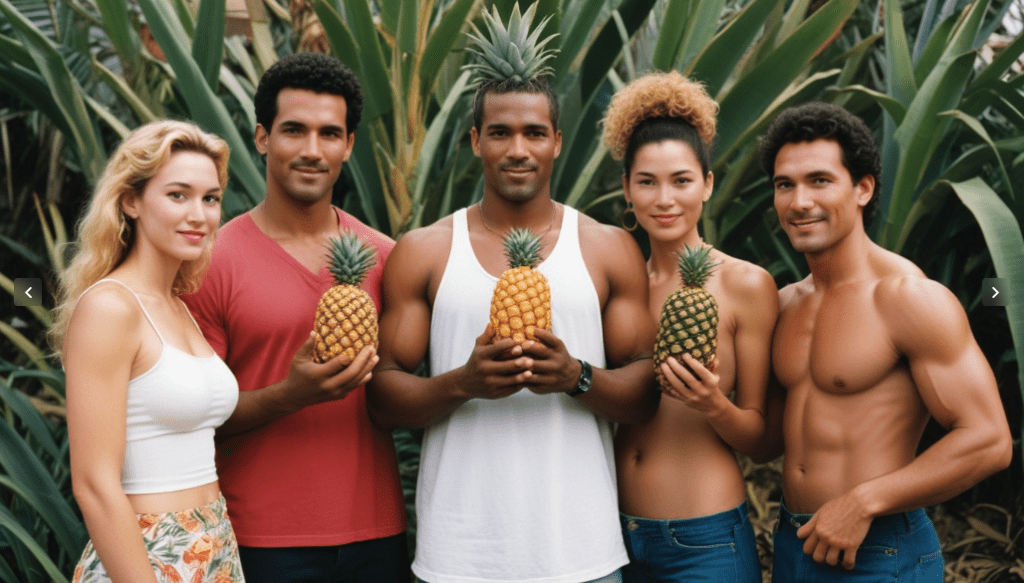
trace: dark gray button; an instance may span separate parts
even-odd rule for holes
[[[20,306],[41,306],[43,297],[42,280],[38,278],[18,278],[14,280],[14,288],[13,293],[15,305]]]
[[[981,292],[983,305],[988,306],[1004,306],[1008,305],[1009,291],[1009,280],[1004,278],[984,278]]]

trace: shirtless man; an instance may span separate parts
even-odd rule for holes
[[[784,111],[770,126],[761,144],[761,162],[775,184],[774,205],[795,250],[804,253],[812,274],[780,291],[781,314],[773,340],[773,371],[786,392],[781,431],[786,451],[783,466],[783,503],[775,540],[774,581],[942,581],[943,565],[938,538],[922,507],[946,500],[1010,464],[1012,442],[992,371],[972,335],[965,313],[955,296],[907,260],[874,244],[865,233],[865,223],[877,201],[880,163],[870,131],[860,119],[832,104],[812,103]],[[949,432],[920,455],[915,454],[929,415]]]
[[[524,82],[483,82],[475,99],[472,144],[483,165],[485,187],[482,202],[400,238],[385,267],[378,364],[367,394],[371,418],[382,427],[426,427],[417,492],[417,547],[413,570],[422,582],[439,583],[469,581],[575,583],[586,581],[620,581],[619,568],[628,562],[618,523],[611,423],[644,421],[653,415],[658,403],[650,352],[654,342],[654,324],[647,310],[648,292],[643,256],[625,231],[601,224],[550,198],[550,174],[561,147],[557,103],[546,81],[531,78]],[[503,234],[516,227],[529,228],[541,236],[543,261],[538,268],[548,279],[552,298],[552,332],[536,331],[536,340],[517,347],[509,338],[493,344],[488,312],[497,277],[504,271]],[[432,377],[422,378],[413,374],[429,351]]]

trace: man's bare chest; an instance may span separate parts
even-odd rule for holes
[[[852,286],[845,290],[808,294],[787,306],[782,312],[773,341],[773,362],[775,374],[781,383],[789,389],[805,386],[836,394],[852,394],[867,390],[878,385],[900,365],[898,352],[893,348],[886,326],[867,291]]]

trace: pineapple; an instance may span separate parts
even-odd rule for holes
[[[538,329],[551,330],[550,290],[546,278],[533,268],[540,262],[541,241],[530,229],[515,229],[505,238],[504,245],[509,267],[501,276],[494,292],[490,314],[490,321],[495,333],[494,342],[504,338],[512,338],[518,345],[529,339],[535,339],[534,330]]]
[[[517,2],[514,6],[507,27],[501,23],[497,7],[493,7],[493,15],[484,10],[483,19],[490,36],[489,42],[471,22],[473,33],[467,34],[476,45],[467,48],[480,57],[480,62],[464,65],[465,70],[475,71],[480,80],[527,82],[531,79],[552,74],[554,70],[543,63],[555,56],[556,51],[543,47],[557,35],[552,35],[538,43],[539,36],[551,17],[544,18],[531,34],[530,28],[536,12],[537,3],[532,4],[523,15]]]
[[[323,363],[340,354],[347,354],[351,359],[367,345],[378,346],[378,327],[376,307],[368,294],[359,287],[368,272],[376,263],[376,249],[365,243],[353,232],[345,230],[340,237],[331,239],[328,244],[328,268],[337,284],[323,294],[318,304],[315,320],[314,356],[317,362]]]
[[[710,367],[716,355],[719,313],[717,302],[704,286],[718,263],[711,263],[710,256],[711,247],[691,248],[684,245],[684,251],[677,253],[682,286],[673,292],[663,304],[655,350],[655,364],[659,381],[666,387],[666,383],[659,366],[671,356],[681,361],[682,353],[688,353],[706,367]]]

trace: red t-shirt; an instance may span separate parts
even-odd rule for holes
[[[366,410],[364,389],[359,387],[341,400],[310,406],[252,431],[233,436],[218,443],[216,460],[219,480],[239,544],[260,547],[327,546],[392,536],[405,530],[405,512],[392,436],[372,426]],[[217,235],[211,266],[198,293],[184,298],[209,342],[236,375],[241,391],[260,389],[285,379],[293,355],[312,330],[317,303],[322,294],[334,284],[328,270],[312,273],[257,227],[248,213],[231,220]],[[378,249],[378,261],[362,285],[380,309],[380,289],[383,264],[394,243],[339,209],[341,228],[349,228]]]

